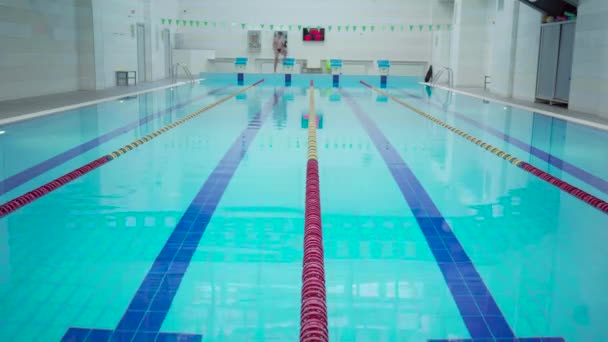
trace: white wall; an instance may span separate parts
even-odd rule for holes
[[[348,0],[338,0],[328,1],[318,0],[286,2],[282,0],[262,0],[247,2],[239,0],[214,1],[210,0],[180,0],[180,19],[236,23],[234,27],[230,25],[226,28],[180,27],[177,31],[183,33],[184,43],[180,48],[192,48],[215,50],[216,58],[233,58],[237,56],[247,56],[252,59],[259,58],[273,59],[274,55],[271,48],[272,34],[268,27],[269,24],[318,25],[325,27],[333,25],[332,32],[326,30],[326,42],[302,42],[302,33],[295,29],[289,32],[288,42],[289,55],[299,59],[305,59],[317,62],[330,58],[366,60],[386,59],[406,61],[431,62],[432,34],[426,25],[421,33],[417,26],[411,32],[407,23],[434,24],[446,24],[451,22],[451,10],[441,10],[442,7],[451,6],[450,1],[388,0],[379,1],[369,0],[352,1]],[[261,53],[248,53],[247,48],[247,30],[241,29],[241,23],[256,24],[267,24],[263,32],[262,49]],[[336,25],[355,25],[367,24],[368,28],[367,32],[362,32],[360,26],[356,32],[338,32]],[[399,23],[406,24],[405,31],[400,31],[400,24],[393,33],[387,26],[386,31],[382,31],[382,26]],[[376,25],[375,33],[369,31],[369,25]]]
[[[575,45],[574,50],[569,109],[592,113],[608,118],[608,8],[608,0],[582,0],[578,10],[578,16],[576,26]]]
[[[146,35],[145,45],[146,55],[146,66],[145,81],[152,81],[165,78],[165,59],[164,48],[161,36],[162,27],[160,17],[175,17],[177,13],[177,2],[162,0],[93,0],[93,11],[95,18],[95,41],[96,57],[95,62],[99,64],[97,72],[98,76],[97,88],[105,88],[115,86],[116,82],[115,73],[118,70],[138,71],[136,24],[144,24]]]
[[[521,100],[534,101],[536,92],[536,85],[540,39],[541,19],[541,13],[533,8],[529,6],[521,4],[519,7],[519,16],[517,30],[515,57],[515,64],[513,78],[513,97]]]
[[[90,5],[87,1],[69,0],[48,1],[44,0],[0,0],[0,79],[0,100],[11,99],[77,90],[81,81],[85,83],[91,80],[80,79],[79,73],[80,63],[87,63],[86,58],[81,60],[78,53],[86,47],[86,42],[79,45],[79,39],[85,39],[80,37],[78,27],[82,23],[75,19],[79,16],[85,21],[87,14],[90,18]]]

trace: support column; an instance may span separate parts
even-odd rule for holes
[[[518,22],[520,1],[518,0],[504,0],[504,7],[496,10],[496,16],[491,38],[492,54],[492,59],[490,62],[490,69],[491,83],[489,88],[492,92],[502,96],[509,97],[513,96],[513,82],[515,67]]]
[[[450,59],[450,65],[454,72],[454,86],[483,86],[484,76],[487,69],[488,49],[488,18],[487,14],[488,0],[456,0],[454,7],[454,26],[452,38],[452,49]]]

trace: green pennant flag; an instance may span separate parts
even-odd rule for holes
[[[265,25],[266,24],[260,24],[261,29],[264,29]]]
[[[196,26],[199,27],[200,27],[200,21],[196,21]]]
[[[271,31],[274,29],[274,25],[272,24],[270,24],[269,27]]]
[[[409,30],[412,31],[413,31],[414,27],[414,25],[409,25]]]
[[[424,27],[424,25],[419,25],[419,30],[422,31]]]
[[[217,27],[217,23],[215,22],[213,22],[213,26],[214,28]]]
[[[371,31],[373,32],[375,30],[375,26],[373,25],[371,26],[370,27]]]
[[[300,31],[302,30],[302,25],[298,25],[297,27],[299,32]]]
[[[429,31],[432,31],[433,29],[433,25],[429,25]]]
[[[288,30],[291,31],[292,29],[292,25],[288,25]]]
[[[309,24],[307,27],[308,32],[309,30],[310,32],[310,28],[311,28]]]
[[[183,27],[184,26],[186,26],[187,22],[186,20],[182,20]]]
[[[176,19],[175,22],[178,27],[180,23],[180,20]]]
[[[169,25],[172,24],[172,19],[168,19],[167,21]]]
[[[393,31],[394,31],[395,28],[394,25],[391,25],[390,27],[392,32]]]
[[[404,31],[404,25],[401,25],[400,28],[401,31]]]
[[[441,26],[439,23],[437,26],[436,24],[436,30],[440,30]]]
[[[321,29],[320,25],[317,25],[317,30],[320,30]]]
[[[452,28],[452,24],[448,24],[447,26],[448,30],[451,30]]]
[[[361,30],[365,32],[366,30],[366,26],[364,25],[361,27],[363,29]]]
[[[204,26],[207,26],[208,24],[208,22],[206,21],[204,21]]]
[[[354,33],[357,29],[357,26],[355,25],[353,25],[353,31]]]
[[[382,31],[385,31],[386,30],[386,26],[384,24],[382,27]]]
[[[345,28],[346,31],[349,31],[350,26],[348,25],[346,25]]]
[[[338,25],[337,27],[338,31],[341,31],[342,28],[341,25]]]
[[[332,25],[329,25],[328,27],[328,31],[331,31],[332,29]]]
[[[245,29],[246,28],[246,24],[244,23],[241,24],[242,29]]]
[[[161,18],[161,23],[164,24],[165,24],[165,18]]]
[[[190,26],[194,26],[194,20],[190,20]]]

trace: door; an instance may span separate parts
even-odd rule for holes
[[[162,32],[162,37],[164,49],[165,63],[165,77],[168,78],[172,76],[172,64],[173,66],[172,59],[171,38],[169,29],[164,29]]]
[[[562,25],[560,40],[559,56],[557,70],[557,76],[555,90],[555,98],[561,101],[568,102],[569,98],[571,73],[572,69],[572,64],[575,33],[575,23],[568,23]]]
[[[560,31],[560,24],[551,24],[549,25],[542,26],[541,31],[540,51],[539,56],[536,97],[540,99],[549,100],[553,100],[555,91],[555,87],[557,66],[559,49]]]
[[[146,80],[145,73],[146,68],[145,39],[145,28],[144,24],[137,24],[137,59],[138,67],[137,74],[138,82],[142,82]]]

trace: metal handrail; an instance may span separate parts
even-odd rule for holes
[[[173,66],[172,71],[172,78],[173,82],[177,82],[178,71],[179,67],[181,67],[187,77],[190,81],[191,83],[195,83],[196,81],[190,70],[187,65],[181,63],[177,63]]]
[[[453,86],[453,70],[449,67],[444,67],[439,70],[439,71],[432,79],[432,85],[436,85],[446,71],[447,71],[448,79],[448,85],[451,89]]]

